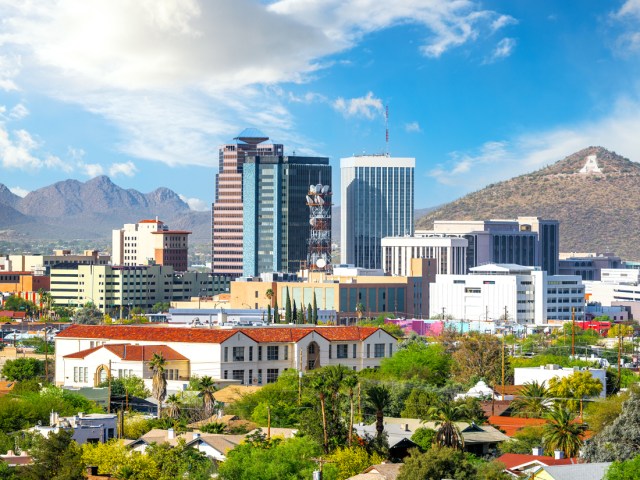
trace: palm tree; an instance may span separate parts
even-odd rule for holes
[[[366,397],[366,400],[369,404],[376,412],[376,427],[377,437],[381,439],[384,429],[384,409],[390,404],[390,391],[386,386],[380,385],[373,385],[367,389],[365,393]]]
[[[162,403],[166,396],[167,390],[167,382],[165,368],[166,370],[166,361],[161,353],[154,353],[152,358],[149,362],[149,367],[153,373],[152,382],[152,396],[158,401],[157,410],[157,415],[158,419],[161,417]]]
[[[166,413],[168,417],[174,419],[180,416],[182,403],[180,398],[177,394],[173,394],[168,396],[166,404],[167,404],[167,408]]]
[[[435,439],[437,445],[463,450],[464,446],[464,439],[460,430],[456,422],[464,421],[468,421],[469,417],[469,413],[467,407],[463,404],[447,403],[443,402],[438,405],[430,407],[427,414],[430,419],[435,421],[435,425],[438,427]]]
[[[542,418],[549,410],[551,405],[550,392],[544,383],[534,381],[525,383],[518,395],[511,404],[511,408],[514,417],[535,418]]]
[[[365,308],[364,304],[360,303],[358,303],[355,308],[358,318],[359,322],[362,318],[365,310]]]
[[[322,419],[323,433],[323,448],[326,454],[329,454],[328,441],[328,434],[325,402],[327,389],[327,381],[322,372],[318,372],[311,378],[311,386],[318,394],[320,402]]]
[[[267,289],[265,293],[266,298],[270,301],[269,305],[272,306],[272,300],[274,297],[274,293],[273,289],[269,288],[271,289]]]
[[[351,446],[352,442],[353,432],[354,414],[354,397],[355,389],[359,383],[359,379],[355,373],[351,373],[344,378],[343,383],[344,387],[347,389],[349,397],[350,409],[349,419],[348,438],[348,445]]]
[[[543,428],[543,441],[546,451],[560,450],[564,452],[566,458],[572,458],[578,455],[579,450],[583,443],[583,436],[586,429],[586,425],[574,422],[574,417],[569,409],[562,407],[556,407],[548,413],[546,417],[549,421]]]
[[[210,376],[203,376],[199,381],[200,396],[202,396],[203,402],[203,407],[206,415],[209,416],[212,414],[215,401],[213,394],[216,390],[215,382],[213,380]]]

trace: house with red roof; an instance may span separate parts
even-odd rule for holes
[[[519,477],[528,478],[542,467],[565,465],[569,465],[578,463],[578,458],[564,458],[562,452],[558,452],[553,456],[543,456],[541,448],[534,448],[532,454],[519,454],[507,453],[497,458],[497,461],[505,465],[505,471],[515,477]]]
[[[55,337],[56,366],[55,385],[74,387],[89,387],[97,385],[108,378],[133,375],[140,376],[150,387],[152,374],[148,363],[156,352],[167,360],[168,392],[183,390],[193,376],[210,376],[221,383],[234,383],[244,385],[261,385],[274,382],[283,371],[290,368],[307,371],[330,365],[340,364],[357,371],[367,368],[377,368],[383,358],[391,357],[397,349],[397,339],[380,328],[374,327],[315,326],[311,327],[272,326],[261,328],[219,329],[201,329],[171,326],[107,325],[102,326],[84,325],[72,325]]]

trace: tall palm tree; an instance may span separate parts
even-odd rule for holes
[[[152,358],[149,362],[149,367],[153,373],[152,380],[152,396],[158,401],[157,410],[157,417],[161,418],[162,402],[166,396],[167,391],[166,366],[166,361],[161,353],[154,353]]]
[[[177,394],[172,394],[167,397],[166,407],[167,405],[166,413],[168,417],[174,419],[180,416],[182,403],[180,398]]]
[[[552,402],[550,397],[551,393],[544,383],[535,381],[525,383],[518,395],[511,404],[511,408],[514,417],[535,418],[543,418],[550,408]]]
[[[549,421],[543,428],[543,443],[547,451],[560,450],[564,452],[566,458],[571,458],[577,456],[583,443],[583,437],[586,430],[586,426],[580,423],[576,423],[573,415],[569,409],[559,406],[557,406],[548,413],[546,417]]]
[[[469,420],[469,413],[467,407],[463,404],[456,404],[447,402],[443,402],[438,405],[430,407],[427,413],[429,419],[433,420],[438,428],[434,442],[438,445],[462,450],[464,447],[464,439],[460,430],[456,423],[457,422]]]
[[[382,437],[384,429],[384,409],[389,405],[391,397],[389,389],[385,386],[381,385],[374,385],[365,390],[365,397],[370,406],[376,411],[376,430],[378,438]]]
[[[348,439],[348,445],[351,446],[352,444],[354,417],[354,397],[355,389],[359,383],[359,379],[355,373],[351,373],[351,374],[345,377],[343,381],[343,386],[347,389],[349,398],[350,410],[349,416]]]
[[[328,434],[325,401],[326,403],[327,381],[322,372],[317,372],[311,379],[311,386],[318,394],[320,402],[322,419],[323,433],[323,448],[325,453],[329,454],[328,439]]]
[[[215,382],[213,381],[212,377],[208,376],[204,376],[199,379],[199,384],[200,396],[202,396],[203,402],[203,407],[206,415],[208,416],[212,415],[215,402],[214,396],[213,395],[216,390]]]

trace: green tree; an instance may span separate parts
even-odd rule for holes
[[[322,452],[320,446],[308,437],[296,437],[285,440],[273,439],[267,442],[263,435],[248,437],[246,441],[229,452],[226,461],[219,466],[219,479],[224,480],[306,480],[312,477],[312,473],[317,467],[316,459]]]
[[[477,465],[477,469],[476,478],[479,480],[511,480],[513,477],[505,472],[506,465],[495,460],[494,461],[482,463]]]
[[[5,299],[2,306],[2,310],[11,311],[22,311],[26,313],[30,318],[36,310],[36,305],[32,302],[15,295],[12,295]]]
[[[281,322],[280,312],[277,300],[275,301],[274,312],[274,321],[277,325],[278,324]]]
[[[206,416],[212,415],[215,403],[214,395],[216,388],[214,380],[209,376],[203,376],[199,381],[198,389],[200,390],[200,395],[203,401],[203,408]]]
[[[150,445],[145,452],[157,465],[159,474],[156,480],[174,480],[179,478],[197,480],[209,480],[214,470],[214,466],[211,460],[203,453],[195,449],[187,447],[185,441],[181,437],[176,446],[172,446],[167,443]]]
[[[589,403],[585,408],[585,418],[586,422],[589,426],[589,430],[595,434],[601,432],[604,428],[613,423],[618,416],[622,413],[622,406],[625,401],[629,399],[631,393],[627,392],[622,392],[616,395],[612,395],[604,399]]]
[[[313,390],[317,393],[319,398],[322,418],[323,438],[323,447],[325,454],[329,453],[328,434],[326,407],[326,397],[329,389],[326,377],[320,371],[312,377],[311,386]]]
[[[383,375],[402,380],[419,380],[431,384],[441,386],[446,382],[449,376],[451,361],[450,357],[445,354],[443,345],[435,344],[412,343],[403,348],[399,349],[392,357],[385,358],[382,360],[380,369]]]
[[[436,447],[429,450],[424,453],[420,453],[417,449],[411,450],[409,457],[405,458],[405,462],[396,480],[420,480],[445,479],[464,480],[476,478],[477,470],[476,466],[470,461],[465,453],[459,450],[445,447]]]
[[[350,448],[352,444],[353,433],[354,417],[354,398],[355,390],[358,385],[359,381],[357,375],[352,373],[346,377],[343,381],[343,386],[347,389],[349,398],[349,421],[348,434],[347,443]]]
[[[300,309],[297,312],[297,319],[296,323],[300,325],[304,324],[305,322],[305,318],[304,305],[302,304]],[[294,302],[294,306],[295,308],[295,304]]]
[[[36,439],[30,453],[33,458],[34,463],[21,469],[20,478],[32,480],[84,480],[84,468],[81,457],[81,449],[72,438],[72,431],[61,430],[57,433],[50,433],[47,439],[43,437]]]
[[[638,480],[640,477],[640,455],[632,459],[620,462],[621,461],[614,461],[607,470],[604,480]]]
[[[318,323],[318,310],[316,297],[315,288],[314,291],[313,295],[312,314],[312,323],[317,325]]]
[[[297,324],[299,323],[298,320],[298,313],[297,306],[295,300],[293,301],[292,314],[292,321]]]
[[[356,308],[355,306],[356,313],[358,317],[358,320],[361,321],[365,311],[365,307],[364,304],[360,303],[357,303]]]
[[[7,360],[2,369],[2,375],[8,380],[17,381],[21,381],[39,378],[45,374],[45,362],[34,358],[18,358],[14,360]]]
[[[438,405],[432,406],[429,410],[429,414],[428,419],[433,420],[438,427],[435,442],[439,446],[462,450],[464,447],[464,439],[460,430],[456,422],[467,421],[469,416],[466,406],[447,402],[443,402]]]
[[[307,308],[307,323],[312,324],[314,323],[313,318],[313,311],[311,303],[309,301]]]
[[[378,440],[382,437],[384,429],[384,411],[388,406],[390,402],[390,391],[385,385],[373,385],[366,389],[365,396],[367,403],[375,410],[376,422],[376,429]]]
[[[552,396],[568,399],[567,404],[573,411],[577,411],[575,403],[579,403],[579,410],[580,418],[582,421],[583,409],[583,402],[585,398],[596,396],[602,391],[603,387],[602,383],[597,379],[592,376],[591,372],[587,371],[577,371],[567,377],[560,378],[555,376],[549,380],[549,391]]]
[[[292,315],[292,307],[291,300],[289,292],[289,287],[287,286],[285,290],[285,323],[289,324],[293,322]]]
[[[501,453],[531,454],[533,447],[541,447],[543,444],[543,438],[544,434],[543,430],[543,426],[527,426],[516,432],[513,436],[511,441],[500,443],[498,447]]]
[[[272,323],[272,317],[271,304],[267,305],[267,323],[270,324]]]
[[[98,474],[103,475],[111,475],[116,478],[126,478],[138,480],[154,480],[160,477],[160,473],[158,467],[154,460],[149,456],[136,451],[130,451],[123,443],[113,440],[106,443],[87,443],[82,446],[82,460],[85,465],[90,465],[98,467]]]
[[[566,458],[571,458],[576,457],[583,443],[584,432],[586,431],[586,426],[580,423],[576,423],[570,410],[559,406],[550,411],[547,415],[548,422],[543,428],[543,442],[545,449],[548,453],[558,450],[563,451]]]
[[[474,383],[479,379],[484,379],[489,385],[494,386],[501,383],[502,369],[502,342],[496,337],[489,334],[484,334],[472,332],[468,335],[462,336],[459,340],[459,345],[457,349],[453,354],[452,359],[453,368],[452,371],[454,380],[464,384]],[[505,369],[509,369],[509,362],[507,357],[505,360],[506,365]]]
[[[517,417],[532,418],[543,418],[549,410],[552,402],[550,398],[551,395],[549,390],[544,384],[535,381],[525,383],[516,397],[511,404],[512,415]]]
[[[152,372],[152,393],[154,398],[158,401],[157,410],[157,418],[161,418],[162,403],[166,396],[167,391],[166,366],[166,361],[161,353],[154,353],[152,358],[149,362],[149,367]]]
[[[266,290],[265,295],[268,300],[269,300],[269,304],[267,305],[271,306],[273,302],[272,301],[275,295],[273,289],[270,288]]]
[[[583,449],[585,459],[590,462],[600,462],[623,461],[631,459],[640,454],[640,395],[637,391],[632,390],[628,399],[623,403],[620,415],[610,424],[587,441]]]
[[[424,427],[419,427],[421,428],[416,429],[414,433],[411,438],[411,441],[415,443],[422,452],[429,450],[433,445],[435,441],[437,433],[436,430]]]
[[[87,302],[83,307],[79,308],[75,311],[74,318],[74,323],[81,324],[94,325],[98,325],[102,323],[103,319],[103,313],[91,302]]]
[[[111,394],[117,396],[123,396],[127,397],[127,402],[129,396],[132,396],[140,398],[146,398],[151,396],[151,392],[147,389],[143,379],[141,377],[134,375],[120,378],[111,378]],[[109,386],[109,380],[106,380],[98,385],[98,387],[105,388]]]
[[[172,394],[167,397],[166,405],[166,409],[165,414],[170,418],[174,418],[174,419],[179,417],[181,412],[182,402],[180,398],[177,394]]]
[[[337,480],[344,480],[360,473],[369,466],[383,462],[385,459],[375,452],[371,454],[365,449],[361,447],[338,447],[327,459],[329,466],[325,467],[325,471],[330,470],[326,473],[334,474]]]
[[[166,302],[158,302],[153,305],[151,309],[151,313],[159,313],[168,312],[170,307],[170,303]]]

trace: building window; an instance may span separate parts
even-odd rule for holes
[[[269,361],[278,360],[279,358],[278,352],[279,348],[279,346],[267,346],[267,360]]]
[[[389,345],[388,356],[391,357],[393,356],[393,343],[389,343]]]
[[[340,359],[348,358],[348,345],[344,344],[345,345],[337,345],[336,350],[336,356],[339,360]]]
[[[253,361],[253,346],[250,346],[249,349],[249,360],[250,362]]]
[[[263,383],[262,376],[262,369],[258,369],[258,384],[262,384]]]
[[[224,355],[223,360],[224,362],[228,362],[228,347],[224,347]]]
[[[84,383],[88,383],[88,367],[84,367]]]
[[[366,347],[366,357],[369,358],[370,358],[370,344],[367,344]]]
[[[244,362],[244,347],[233,347],[233,361],[236,362]]]
[[[233,370],[232,373],[232,379],[240,381],[241,384],[244,384],[244,370]]]
[[[385,356],[384,354],[385,352],[385,348],[384,344],[375,344],[374,347],[374,357],[377,358],[381,358]]]
[[[329,345],[329,359],[333,358],[332,357],[332,345]]]
[[[262,346],[258,346],[258,361],[262,361]]]
[[[289,355],[289,347],[290,346],[287,345],[283,346],[284,354],[284,360],[288,360]]]
[[[252,384],[254,379],[253,378],[253,370],[250,369],[248,372],[248,384]]]
[[[308,353],[311,354],[315,354],[315,345],[316,344],[312,343],[308,346]]]
[[[267,369],[267,383],[273,383],[277,381],[278,375],[278,369]]]
[[[80,381],[79,378],[79,369],[82,367],[74,367],[74,382],[76,383]]]
[[[352,357],[355,358],[356,358],[357,354],[357,344],[353,344],[352,347]]]
[[[228,370],[224,370],[223,378],[226,379],[228,379]]]

